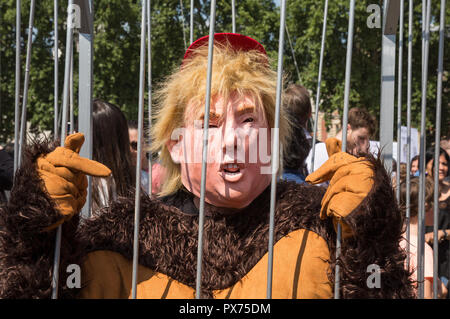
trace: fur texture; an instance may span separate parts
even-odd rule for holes
[[[51,294],[51,281],[56,231],[42,232],[44,228],[58,221],[60,217],[41,180],[35,167],[35,161],[40,155],[49,153],[56,147],[56,143],[45,140],[35,142],[32,147],[25,149],[22,164],[15,177],[15,181],[11,193],[11,198],[8,204],[0,209],[0,298],[48,298]],[[80,262],[80,257],[77,252],[76,243],[73,239],[79,217],[75,217],[70,222],[63,224],[61,247],[59,293],[68,296],[73,296],[74,291],[64,289],[67,274],[65,270],[68,264]]]
[[[341,265],[341,297],[346,298],[413,298],[413,294],[408,271],[404,269],[405,254],[399,247],[403,226],[403,219],[397,206],[389,178],[380,161],[370,157],[375,173],[375,184],[367,198],[346,219],[356,236],[343,242],[340,258],[336,261],[334,253],[336,236],[330,219],[322,220],[318,217],[324,192],[322,188],[283,182],[277,185],[277,203],[275,217],[275,242],[296,229],[306,228],[322,236],[328,244],[331,254],[329,275],[330,281],[334,283],[334,269],[336,262]],[[57,221],[58,215],[34,168],[34,161],[38,155],[48,153],[52,149],[40,143],[28,152],[23,167],[18,173],[10,203],[1,209],[0,220],[0,298],[49,298],[51,291],[50,285],[52,272],[55,231],[44,233],[39,230]],[[224,215],[218,210],[207,210],[204,227],[202,293],[204,297],[212,297],[212,291],[229,287],[245,276],[267,251],[268,240],[270,193],[270,186],[250,205],[243,210],[232,215]],[[180,189],[175,195],[157,200],[142,196],[141,201],[139,263],[169,276],[191,287],[195,287],[197,244],[198,236],[198,217],[192,203],[192,194]],[[118,252],[128,259],[132,259],[134,216],[134,197],[120,199],[91,219],[82,222],[75,234],[76,217],[64,225],[61,255],[60,278],[60,297],[74,297],[75,291],[64,287],[66,276],[65,267],[70,263],[82,264],[82,255],[95,250],[110,250]],[[368,264],[377,264],[381,270],[381,289],[367,288],[366,281],[368,276],[367,269]]]
[[[204,296],[212,296],[212,290],[228,288],[241,279],[263,256],[267,251],[269,221],[270,187],[250,205],[242,211],[231,215],[223,215],[216,211],[207,210],[205,219],[203,248],[202,287]],[[195,289],[198,233],[198,215],[186,213],[172,205],[168,205],[163,202],[153,201],[143,197],[141,203],[139,263],[147,267],[165,274]],[[103,249],[121,252],[128,259],[132,259],[134,199],[123,199],[100,214],[96,218],[85,223],[79,237],[88,251]],[[321,189],[290,183],[278,184],[279,204],[276,213],[275,241],[299,228],[308,228],[324,236],[330,231],[318,218],[317,212],[320,207],[320,199],[324,193]],[[192,208],[192,195],[182,189],[174,196],[162,200],[179,207]]]
[[[415,298],[410,279],[411,274],[405,267],[406,252],[399,247],[404,229],[404,218],[397,204],[391,181],[381,160],[370,155],[366,155],[374,170],[374,186],[362,203],[352,212],[344,220],[352,229],[355,236],[342,242],[342,253],[338,263],[342,269],[341,280],[341,298]],[[370,274],[366,268],[370,265],[377,265],[380,269],[380,289],[368,288],[366,281]],[[330,280],[334,283],[334,270],[336,262],[335,256],[333,253],[331,265]],[[335,250],[335,239],[330,242],[330,249]],[[334,232],[333,237],[336,237]]]

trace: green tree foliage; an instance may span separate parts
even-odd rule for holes
[[[120,106],[128,118],[137,118],[138,98],[141,6],[139,0],[96,0],[94,24],[94,96],[110,101]],[[53,76],[53,0],[41,0],[37,2],[30,75],[30,86],[27,118],[36,130],[53,130],[54,81]],[[295,51],[295,57],[300,73],[300,79],[296,72],[287,36],[284,51],[284,69],[290,81],[300,83],[310,89],[314,99],[316,95],[324,1],[305,0],[301,1],[287,1],[287,26]],[[152,32],[152,84],[158,84],[174,69],[179,67],[185,48],[189,44],[190,0],[152,0],[151,4]],[[352,66],[350,106],[360,106],[368,108],[378,118],[380,105],[381,29],[367,27],[367,6],[375,1],[357,1],[356,6]],[[320,108],[328,114],[335,110],[343,111],[345,63],[349,0],[329,0],[329,6]],[[15,16],[16,0],[1,0],[0,8],[0,143],[4,143],[13,137],[14,125],[15,60]],[[236,22],[237,32],[255,38],[264,45],[274,66],[277,62],[279,30],[279,1],[265,0],[236,0]],[[418,127],[420,122],[421,74],[421,3],[415,1],[414,15],[413,90],[413,126]],[[436,92],[436,76],[438,45],[438,32],[431,32],[427,105],[427,136],[432,136],[435,118]],[[209,33],[210,0],[194,0],[194,40]],[[61,106],[64,70],[66,26],[66,2],[59,2],[59,47],[62,53],[59,63],[59,104]],[[216,9],[216,32],[232,32],[231,1],[219,0]],[[29,9],[29,1],[22,1],[21,92],[23,84]],[[448,135],[449,103],[449,92],[448,69],[446,69],[443,85],[443,108],[442,125],[443,133]],[[403,59],[403,105],[404,123],[406,123],[407,14],[405,14],[405,39]],[[78,55],[75,44],[74,77],[74,91],[77,92]],[[433,2],[432,24],[439,25],[439,6]],[[444,54],[444,68],[449,66],[450,54]],[[444,52],[448,53],[448,28]],[[447,19],[450,11],[449,5],[447,11]]]
[[[366,22],[372,12],[367,12],[367,7],[376,1],[356,1],[355,12],[350,99],[350,107],[364,107],[368,109],[379,119],[380,109],[381,69],[381,29],[368,27]],[[332,111],[338,110],[342,116],[344,96],[344,85],[349,4],[348,0],[329,1],[325,50],[321,91],[321,103],[320,107],[330,119]],[[294,43],[296,60],[299,65],[301,76],[301,84],[312,90],[314,99],[317,91],[317,82],[320,54],[320,44],[322,32],[324,1],[305,0],[303,1],[289,1],[287,8],[287,26]],[[411,108],[412,112],[412,126],[420,128],[421,92],[421,69],[422,35],[421,31],[422,9],[421,2],[415,0],[413,23],[413,69],[412,98]],[[438,32],[431,32],[429,52],[429,63],[427,95],[427,136],[429,141],[434,141],[437,71],[439,36]],[[449,47],[449,30],[447,25],[444,60],[444,73],[442,104],[442,135],[448,135],[450,113],[449,106],[449,98],[450,86],[448,81],[450,60]],[[407,55],[408,23],[408,1],[405,1],[402,90],[402,99],[403,125],[406,125]],[[286,47],[285,69],[291,74],[291,81],[298,82],[293,63],[286,61],[292,61],[292,56]],[[438,27],[440,10],[439,2],[432,2],[432,24]],[[446,10],[447,22],[450,15],[450,9],[447,5]],[[397,91],[394,102],[397,108]],[[394,118],[398,112],[395,109]],[[381,8],[382,1],[378,1]],[[395,71],[398,73],[398,64]]]

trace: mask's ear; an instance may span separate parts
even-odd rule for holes
[[[174,130],[172,134],[171,138],[166,144],[166,145],[171,156],[173,162],[177,164],[180,164],[183,157],[183,146],[182,148],[183,142],[183,132],[179,132],[178,130]]]

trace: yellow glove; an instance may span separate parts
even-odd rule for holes
[[[328,157],[330,157],[334,154],[341,151],[342,147],[342,141],[341,141],[336,138],[327,138],[325,141]]]
[[[86,174],[93,176],[106,177],[111,174],[111,170],[101,163],[84,158],[79,156],[79,152],[84,141],[84,136],[81,132],[67,136],[64,147],[58,147],[50,153],[37,159],[37,169],[40,177],[44,182],[46,190],[55,203],[57,208],[63,217],[61,220],[45,229],[50,230],[56,227],[74,215],[78,213],[85,204],[87,191],[86,190],[88,184]]]
[[[374,183],[374,173],[370,162],[363,157],[358,158],[345,152],[338,152],[331,156],[321,167],[306,178],[306,182],[313,184],[319,184],[331,180],[328,188],[321,202],[322,206],[320,214],[321,219],[325,219],[328,216],[332,216],[335,229],[337,228],[337,222],[341,223],[342,229],[342,237],[345,238],[352,236],[352,232],[349,226],[342,222],[342,219],[351,213],[354,209],[358,207],[371,190]]]

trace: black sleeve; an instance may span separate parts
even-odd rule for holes
[[[13,158],[10,156],[6,150],[0,150],[0,190],[10,190],[12,186],[13,182],[13,178],[14,162]]]

